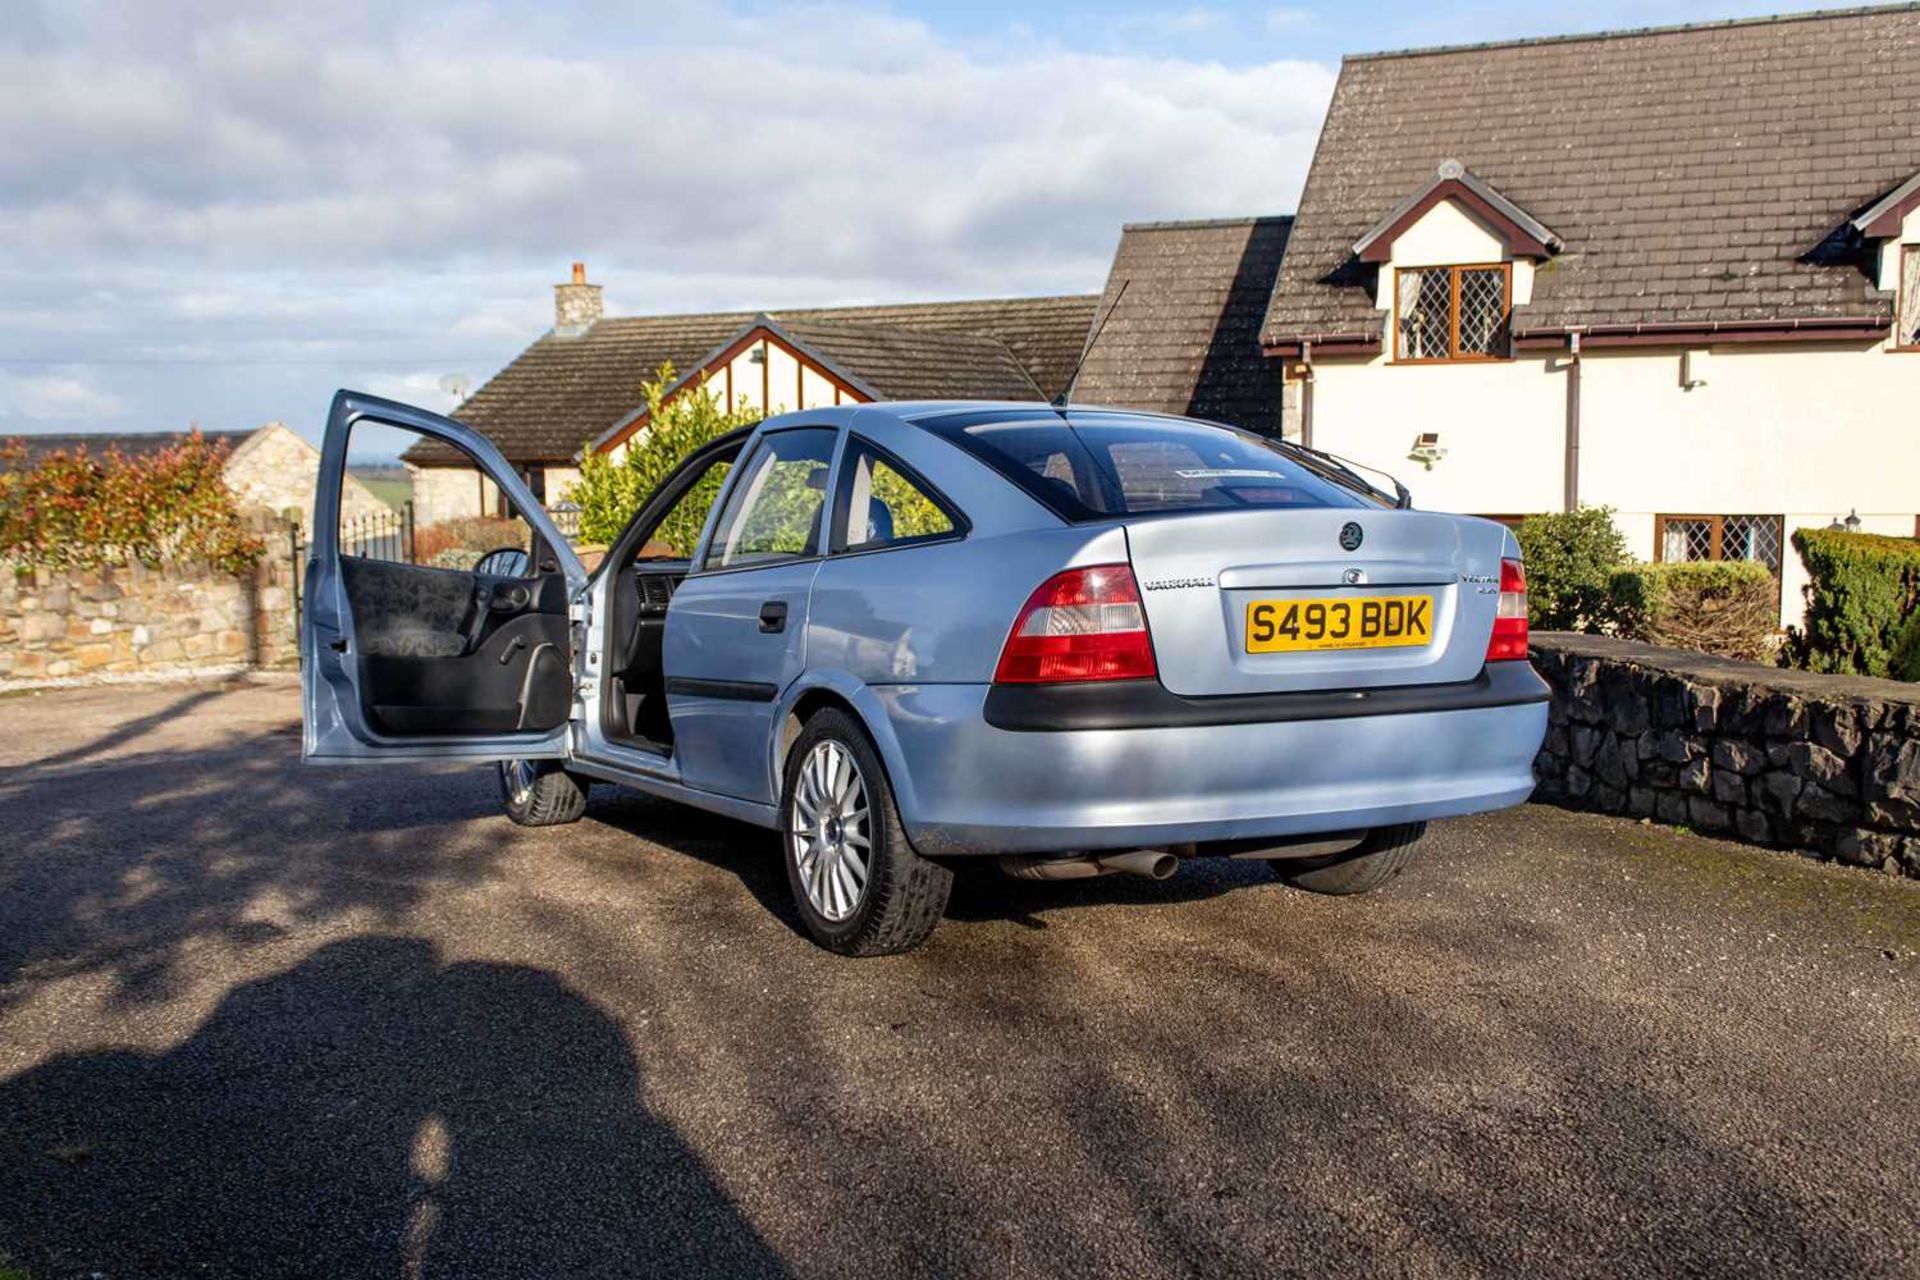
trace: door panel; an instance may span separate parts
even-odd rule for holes
[[[820,563],[830,476],[840,433],[833,427],[797,427],[764,434],[730,475],[717,517],[711,521],[697,562],[704,568],[683,580],[668,610],[662,649],[668,705],[682,781],[695,788],[763,803],[774,801],[771,761],[777,696],[803,671],[811,585]]]
[[[573,688],[569,606],[587,576],[572,550],[533,499],[522,480],[484,437],[462,425],[411,407],[343,391],[334,400],[323,447],[302,621],[303,756],[318,761],[544,758],[565,754]],[[417,543],[383,545],[377,559],[362,545],[342,546],[343,505],[374,501],[348,474],[350,440],[368,438],[430,446],[436,466],[470,471],[475,484],[441,485],[438,493],[486,494],[488,483],[531,528],[532,560],[527,578],[474,573],[482,551],[459,549],[441,553],[438,566],[407,563]],[[365,513],[347,512],[353,528],[365,524]]]
[[[357,633],[362,707],[372,728],[394,736],[545,731],[564,723],[569,696],[565,583],[557,573],[530,579],[507,579],[445,569],[344,557],[340,567]]]
[[[773,802],[770,756],[775,698],[802,670],[811,584],[821,562],[805,560],[741,572],[691,576],[682,583],[669,607],[663,647],[668,704],[682,780],[689,786],[764,803]],[[777,631],[762,616],[773,615],[776,607],[785,610]]]

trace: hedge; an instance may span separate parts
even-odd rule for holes
[[[1805,627],[1791,631],[1787,655],[1791,664],[1814,671],[1886,677],[1893,674],[1895,650],[1902,647],[1903,633],[1920,602],[1920,540],[1805,527],[1795,531],[1791,538],[1809,573]]]
[[[1608,585],[1617,631],[1626,637],[1747,661],[1768,659],[1778,615],[1778,583],[1766,566],[1752,561],[1698,561],[1665,563],[1638,563],[1612,573]]]
[[[265,546],[248,533],[224,480],[227,446],[208,441],[196,430],[177,444],[147,455],[128,457],[111,447],[95,455],[84,446],[48,454],[29,467],[24,442],[14,439],[0,446],[0,556],[20,564],[86,568],[179,562],[208,563],[238,573],[260,557]]]

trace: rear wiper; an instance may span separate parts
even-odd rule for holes
[[[1368,492],[1375,493],[1385,496],[1384,492],[1356,473],[1355,468],[1383,477],[1393,486],[1396,509],[1410,509],[1412,505],[1412,493],[1395,476],[1383,470],[1353,461],[1327,451],[1293,442],[1285,442],[1287,446],[1321,460]]]

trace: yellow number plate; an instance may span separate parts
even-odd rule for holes
[[[1245,651],[1252,653],[1422,646],[1432,639],[1433,603],[1430,594],[1392,597],[1328,598],[1253,601],[1247,605]]]

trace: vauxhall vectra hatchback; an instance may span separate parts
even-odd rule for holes
[[[580,819],[591,781],[621,784],[774,829],[804,927],[825,947],[862,956],[916,947],[940,920],[956,861],[982,857],[1025,879],[1062,879],[1119,872],[1163,877],[1194,856],[1258,858],[1299,888],[1345,894],[1378,887],[1408,863],[1429,821],[1522,802],[1545,728],[1547,688],[1528,665],[1525,578],[1513,534],[1493,521],[1416,510],[1325,455],[1220,425],[1141,413],[1036,404],[864,404],[782,415],[699,449],[648,498],[590,574],[515,472],[476,431],[416,409],[343,391],[329,422],[304,624],[305,757],[318,763],[451,758],[498,762],[507,813],[525,825]],[[348,436],[358,423],[404,428],[465,455],[531,527],[530,539],[471,566],[431,567],[358,554],[337,535]]]

